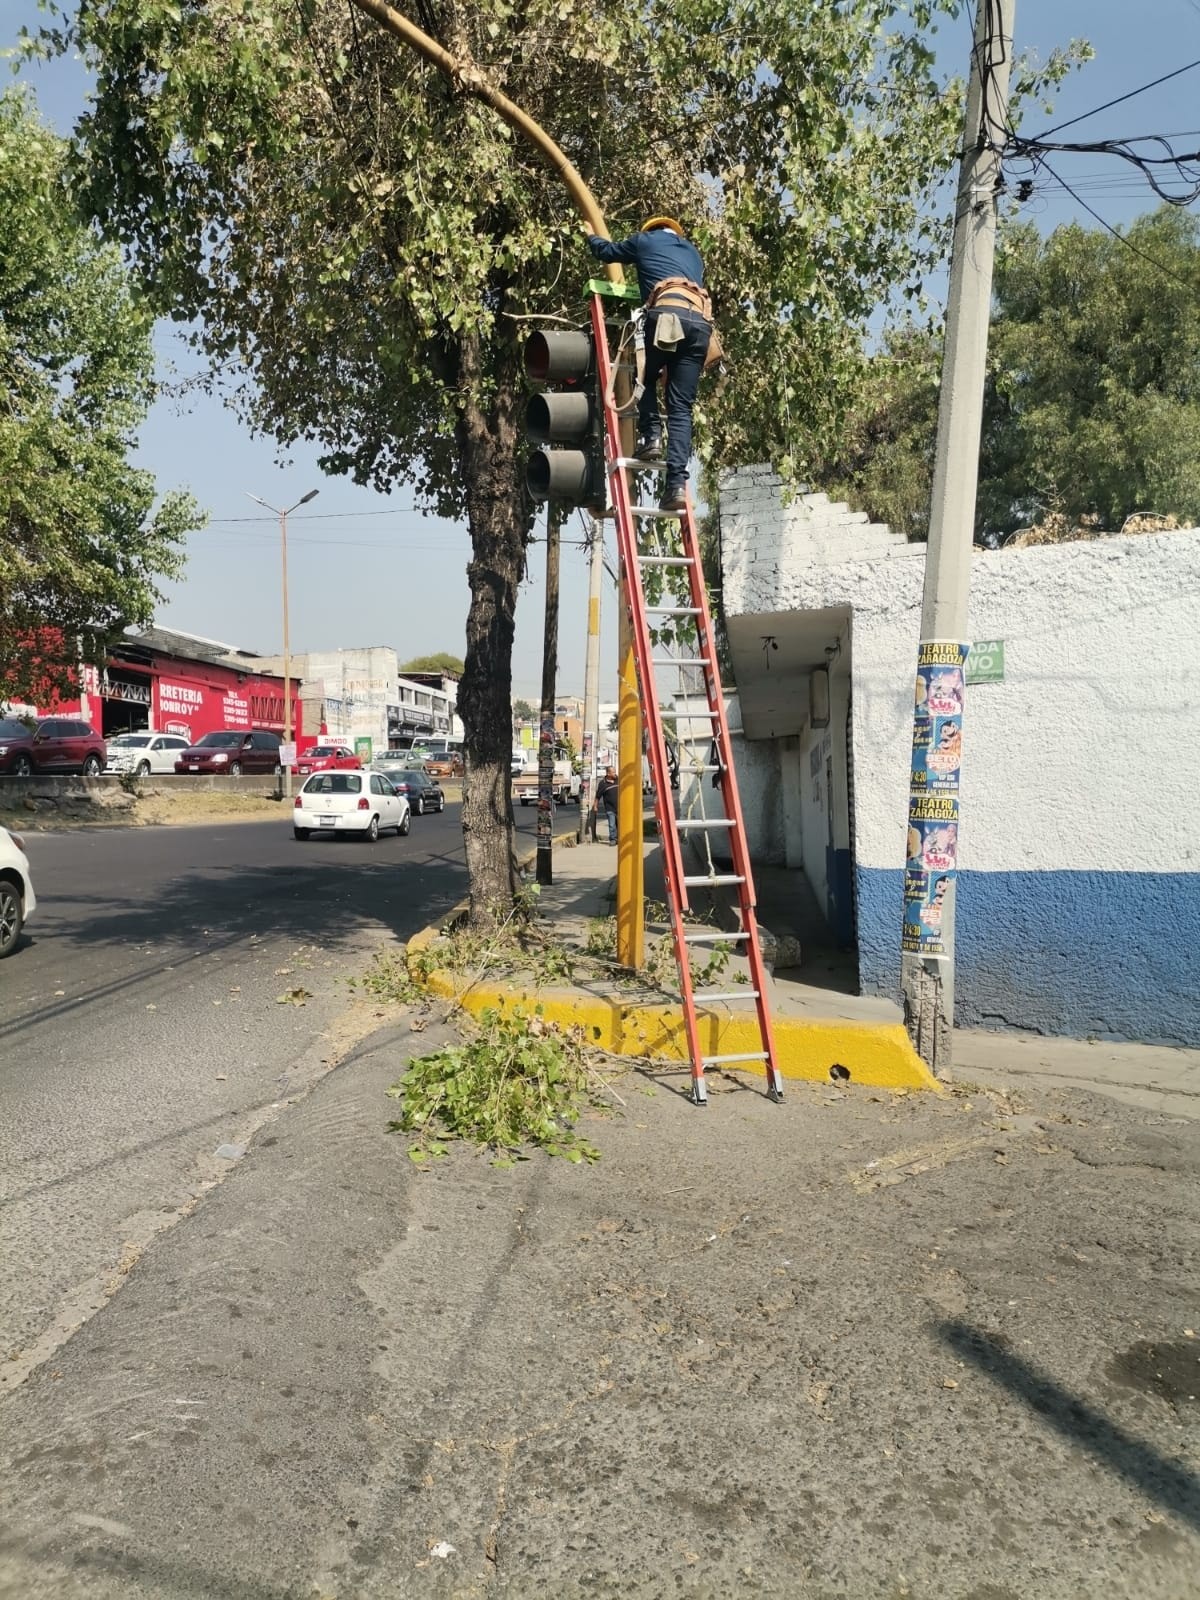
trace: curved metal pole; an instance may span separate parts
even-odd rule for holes
[[[408,44],[435,66],[459,89],[476,97],[493,108],[501,118],[525,137],[561,176],[582,218],[596,235],[609,237],[603,213],[587,184],[563,151],[538,123],[486,80],[475,66],[462,62],[383,0],[350,0],[353,5],[376,20],[383,28]],[[619,264],[607,264],[604,273],[614,283],[624,283],[623,271]]]

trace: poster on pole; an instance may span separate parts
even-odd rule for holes
[[[902,951],[930,958],[948,958],[952,947],[948,944],[949,922],[945,909],[956,879],[959,817],[959,799],[967,660],[971,645],[964,641],[923,640],[919,646],[915,684],[907,846],[905,870]]]
[[[943,914],[946,898],[956,877],[959,803],[957,796],[913,794],[910,798],[907,852],[904,879],[904,910],[902,950],[924,956],[946,955],[943,931]]]

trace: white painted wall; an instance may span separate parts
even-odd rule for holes
[[[957,977],[960,1020],[1200,1044],[1200,529],[975,553],[968,636],[1006,641],[1006,681],[969,687],[964,722]],[[805,499],[788,506],[763,468],[727,484],[722,496],[723,591],[732,614],[851,611],[856,849],[861,964],[866,988],[893,991],[899,967],[900,878],[904,859],[914,673],[925,550],[860,524],[823,522],[838,510]],[[817,881],[810,839],[818,831],[820,806],[805,823],[805,870]],[[801,746],[802,782],[808,780],[809,732]]]

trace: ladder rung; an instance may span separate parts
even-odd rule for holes
[[[715,1056],[705,1056],[701,1058],[704,1066],[708,1066],[737,1061],[768,1060],[767,1052],[763,1052],[753,1052]]]
[[[631,506],[631,512],[634,517],[656,518],[661,517],[678,517],[682,514],[678,511],[664,512],[656,504],[641,506]]]
[[[694,565],[694,557],[642,555],[639,554],[638,559],[639,565],[651,565],[685,567]]]
[[[709,709],[693,709],[689,708],[677,711],[677,718],[685,721],[690,720],[715,719],[719,717],[720,712]],[[692,772],[707,771],[725,771],[725,768],[707,765],[703,767],[688,766],[687,770]],[[677,700],[688,698],[679,694]]]
[[[648,461],[635,457],[618,457],[609,466],[610,475],[624,469],[647,470],[664,470],[666,466],[665,457],[657,460]]]
[[[711,665],[711,659],[703,657],[684,659],[670,657],[668,658],[651,658],[651,665],[657,667],[675,667],[682,668],[705,667]]]
[[[727,769],[719,765],[711,764],[696,765],[681,762],[681,772],[690,775],[701,775],[707,773],[723,773]]]
[[[727,875],[694,875],[684,876],[682,881],[685,886],[717,886],[743,884],[746,880],[743,875],[729,874]]]
[[[685,932],[683,936],[685,942],[708,943],[708,942],[745,941],[751,936],[745,931],[732,931],[726,932],[704,931],[702,932]]]
[[[758,998],[759,991],[747,987],[736,991],[721,992],[697,990],[692,992],[694,1000],[701,1003],[709,1002],[743,1000],[754,1000]]]
[[[735,824],[733,820],[725,818],[719,819],[676,819],[675,825],[678,830],[733,828]]]
[[[646,615],[677,616],[697,616],[701,615],[700,608],[694,607],[646,607]]]

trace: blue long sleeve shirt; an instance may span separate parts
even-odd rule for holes
[[[612,241],[596,235],[589,235],[589,246],[593,255],[602,262],[636,266],[641,296],[644,302],[648,300],[655,286],[665,278],[683,277],[700,286],[704,285],[703,261],[696,247],[670,229],[661,228],[636,234],[620,241]]]

